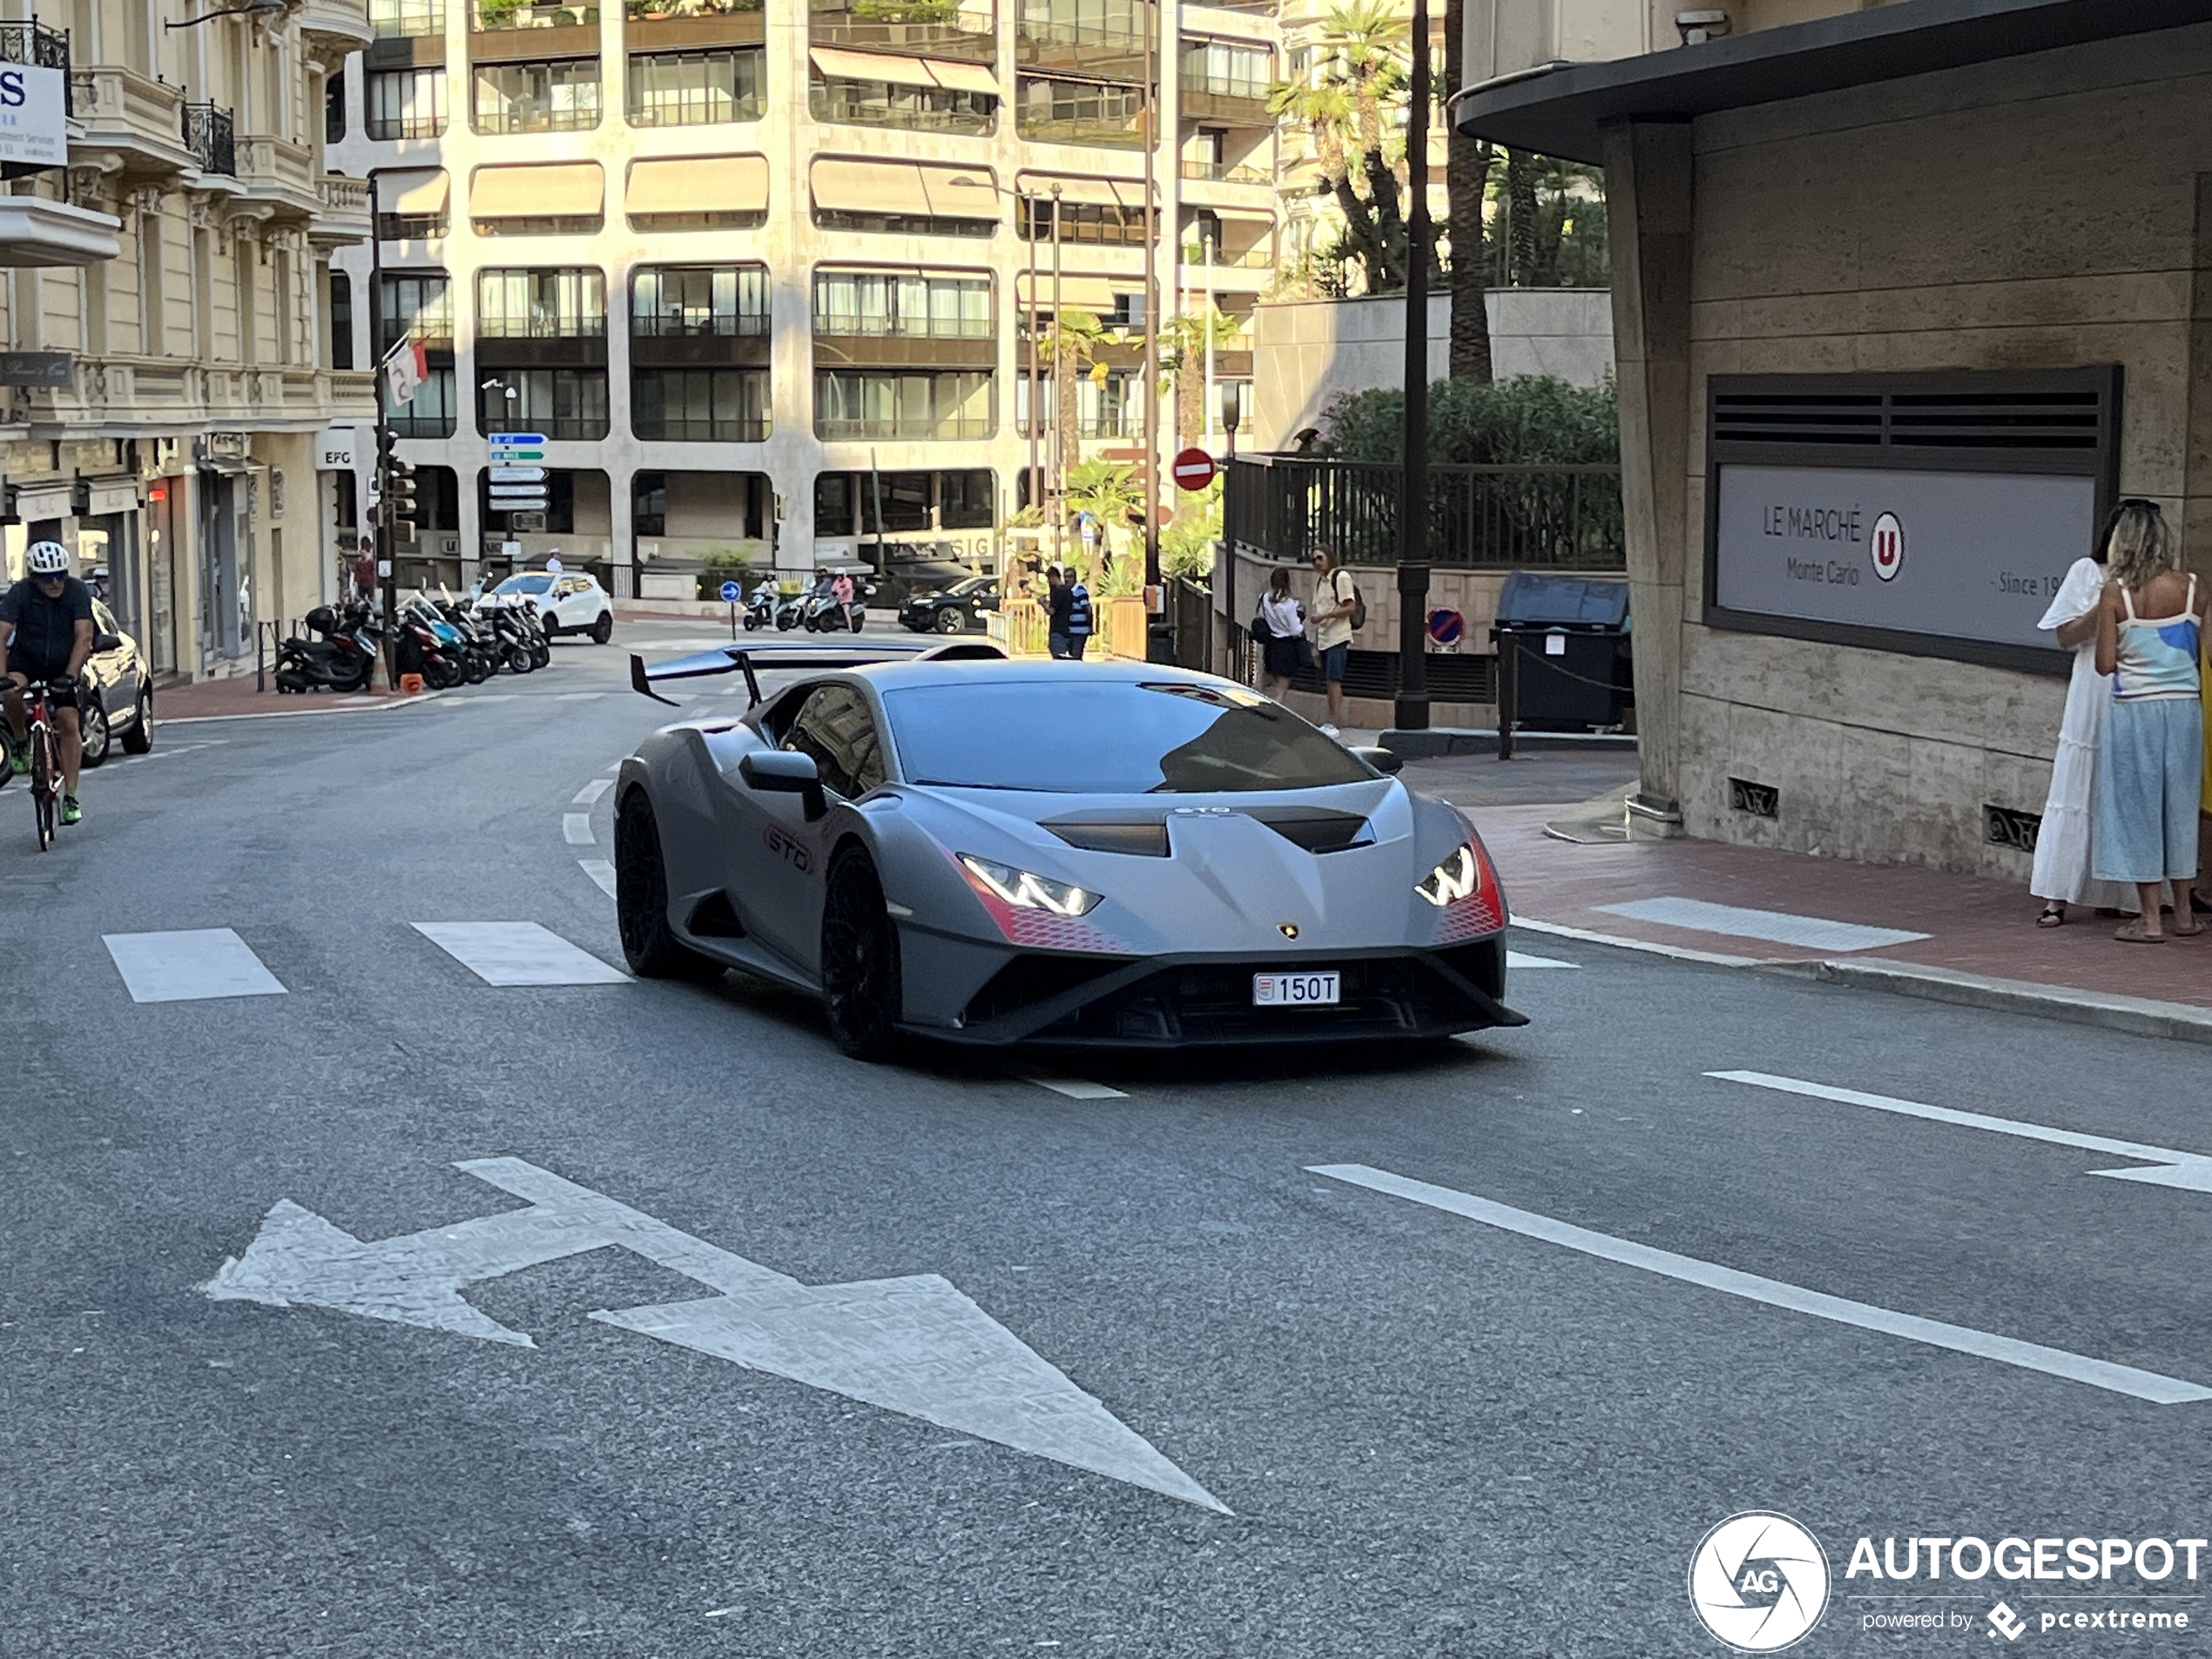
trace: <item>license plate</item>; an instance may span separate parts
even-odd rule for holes
[[[1332,971],[1322,972],[1254,974],[1252,1003],[1256,1006],[1328,1006],[1340,1003],[1340,974]]]

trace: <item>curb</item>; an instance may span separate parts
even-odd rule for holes
[[[157,727],[234,720],[314,717],[390,711],[431,703],[447,695],[442,691],[426,691],[410,696],[381,698],[374,704],[343,705],[329,704],[319,706],[261,710],[215,714],[167,716],[157,713]]]
[[[1379,745],[1407,758],[1469,754],[1496,754],[1499,745],[1496,730],[1433,727],[1417,730],[1389,728],[1379,732]],[[1516,730],[1514,734],[1514,748],[1524,751],[1635,752],[1638,740],[1634,733],[1535,732]]]
[[[2134,1035],[2212,1044],[2212,1008],[2072,988],[2056,987],[1877,958],[1776,959],[1730,955],[1615,935],[1516,916],[1509,926],[1537,934],[1714,967],[1752,969],[1784,976],[2101,1028]]]

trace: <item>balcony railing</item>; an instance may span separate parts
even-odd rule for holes
[[[597,4],[540,3],[540,0],[476,0],[472,9],[472,26],[478,33],[530,29],[554,29],[597,25],[599,14]]]
[[[201,172],[235,178],[237,172],[233,113],[210,102],[187,103],[182,106],[182,137]]]
[[[1192,267],[1211,267],[1216,269],[1268,269],[1277,262],[1271,250],[1265,242],[1244,250],[1228,250],[1215,246],[1210,253],[1204,243],[1185,243],[1183,252],[1184,262]]]
[[[71,74],[70,32],[32,21],[0,22],[0,62],[58,70],[64,73],[65,113],[73,118],[80,112],[78,78]]]
[[[997,34],[987,12],[963,12],[943,0],[854,0],[854,4],[821,4],[818,1],[810,12],[809,27],[812,44],[896,51],[989,63],[995,56]]]
[[[764,10],[764,0],[625,0],[625,16],[632,19],[656,21],[713,17],[745,13],[758,13]]]
[[[1186,180],[1260,185],[1266,186],[1273,182],[1264,172],[1245,164],[1185,159],[1180,165],[1181,177]]]

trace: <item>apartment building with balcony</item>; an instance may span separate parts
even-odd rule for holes
[[[65,30],[24,17],[19,0],[0,24],[0,59],[61,71],[66,91],[65,163],[16,176],[0,196],[0,260],[13,268],[0,291],[10,354],[0,378],[0,473],[5,473],[5,575],[17,576],[28,542],[57,538],[73,549],[80,571],[105,569],[111,604],[161,675],[193,679],[251,665],[255,624],[295,617],[335,592],[342,557],[354,551],[353,479],[321,470],[327,428],[374,415],[368,375],[331,352],[332,253],[369,232],[362,185],[331,173],[323,146],[326,78],[371,37],[361,0],[323,0],[177,26],[199,13],[148,0],[76,0]]]
[[[375,37],[349,66],[328,138],[346,172],[374,175],[381,240],[374,298],[354,307],[353,353],[368,363],[406,334],[425,346],[431,378],[412,402],[392,411],[401,455],[422,469],[439,502],[400,560],[402,579],[460,581],[557,553],[598,571],[618,595],[685,590],[685,573],[718,552],[796,571],[853,556],[880,535],[995,557],[1006,525],[1032,495],[1030,316],[1047,333],[1055,307],[1142,326],[1149,32],[1161,109],[1153,158],[1163,317],[1200,306],[1247,318],[1273,271],[1271,22],[1231,9],[1184,6],[1179,33],[1140,0],[631,0],[605,7],[523,0],[369,0]],[[1142,455],[1141,354],[1131,340],[1097,347],[1104,385],[1085,375],[1084,447],[1136,461]],[[550,507],[542,523],[489,510],[489,438],[531,431],[548,439]],[[354,293],[372,287],[370,249],[340,261]]]

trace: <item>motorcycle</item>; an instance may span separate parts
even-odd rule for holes
[[[865,582],[855,585],[853,600],[841,604],[830,590],[819,590],[810,596],[803,618],[804,627],[812,631],[847,631],[858,633],[865,627],[867,600],[873,595],[873,583]]]
[[[280,693],[302,694],[320,689],[351,695],[368,690],[377,663],[380,635],[365,604],[352,604],[341,610],[320,605],[309,611],[304,620],[307,629],[318,638],[294,634],[279,647],[274,678]]]
[[[779,599],[772,613],[774,624],[779,631],[786,631],[801,625],[812,600],[811,596],[804,592]]]
[[[434,690],[449,689],[462,683],[468,671],[461,634],[427,599],[418,594],[401,607],[399,657],[401,671],[419,673],[428,687]]]
[[[765,583],[757,587],[750,597],[743,618],[744,626],[748,632],[770,625],[774,622],[778,595],[770,584]]]

